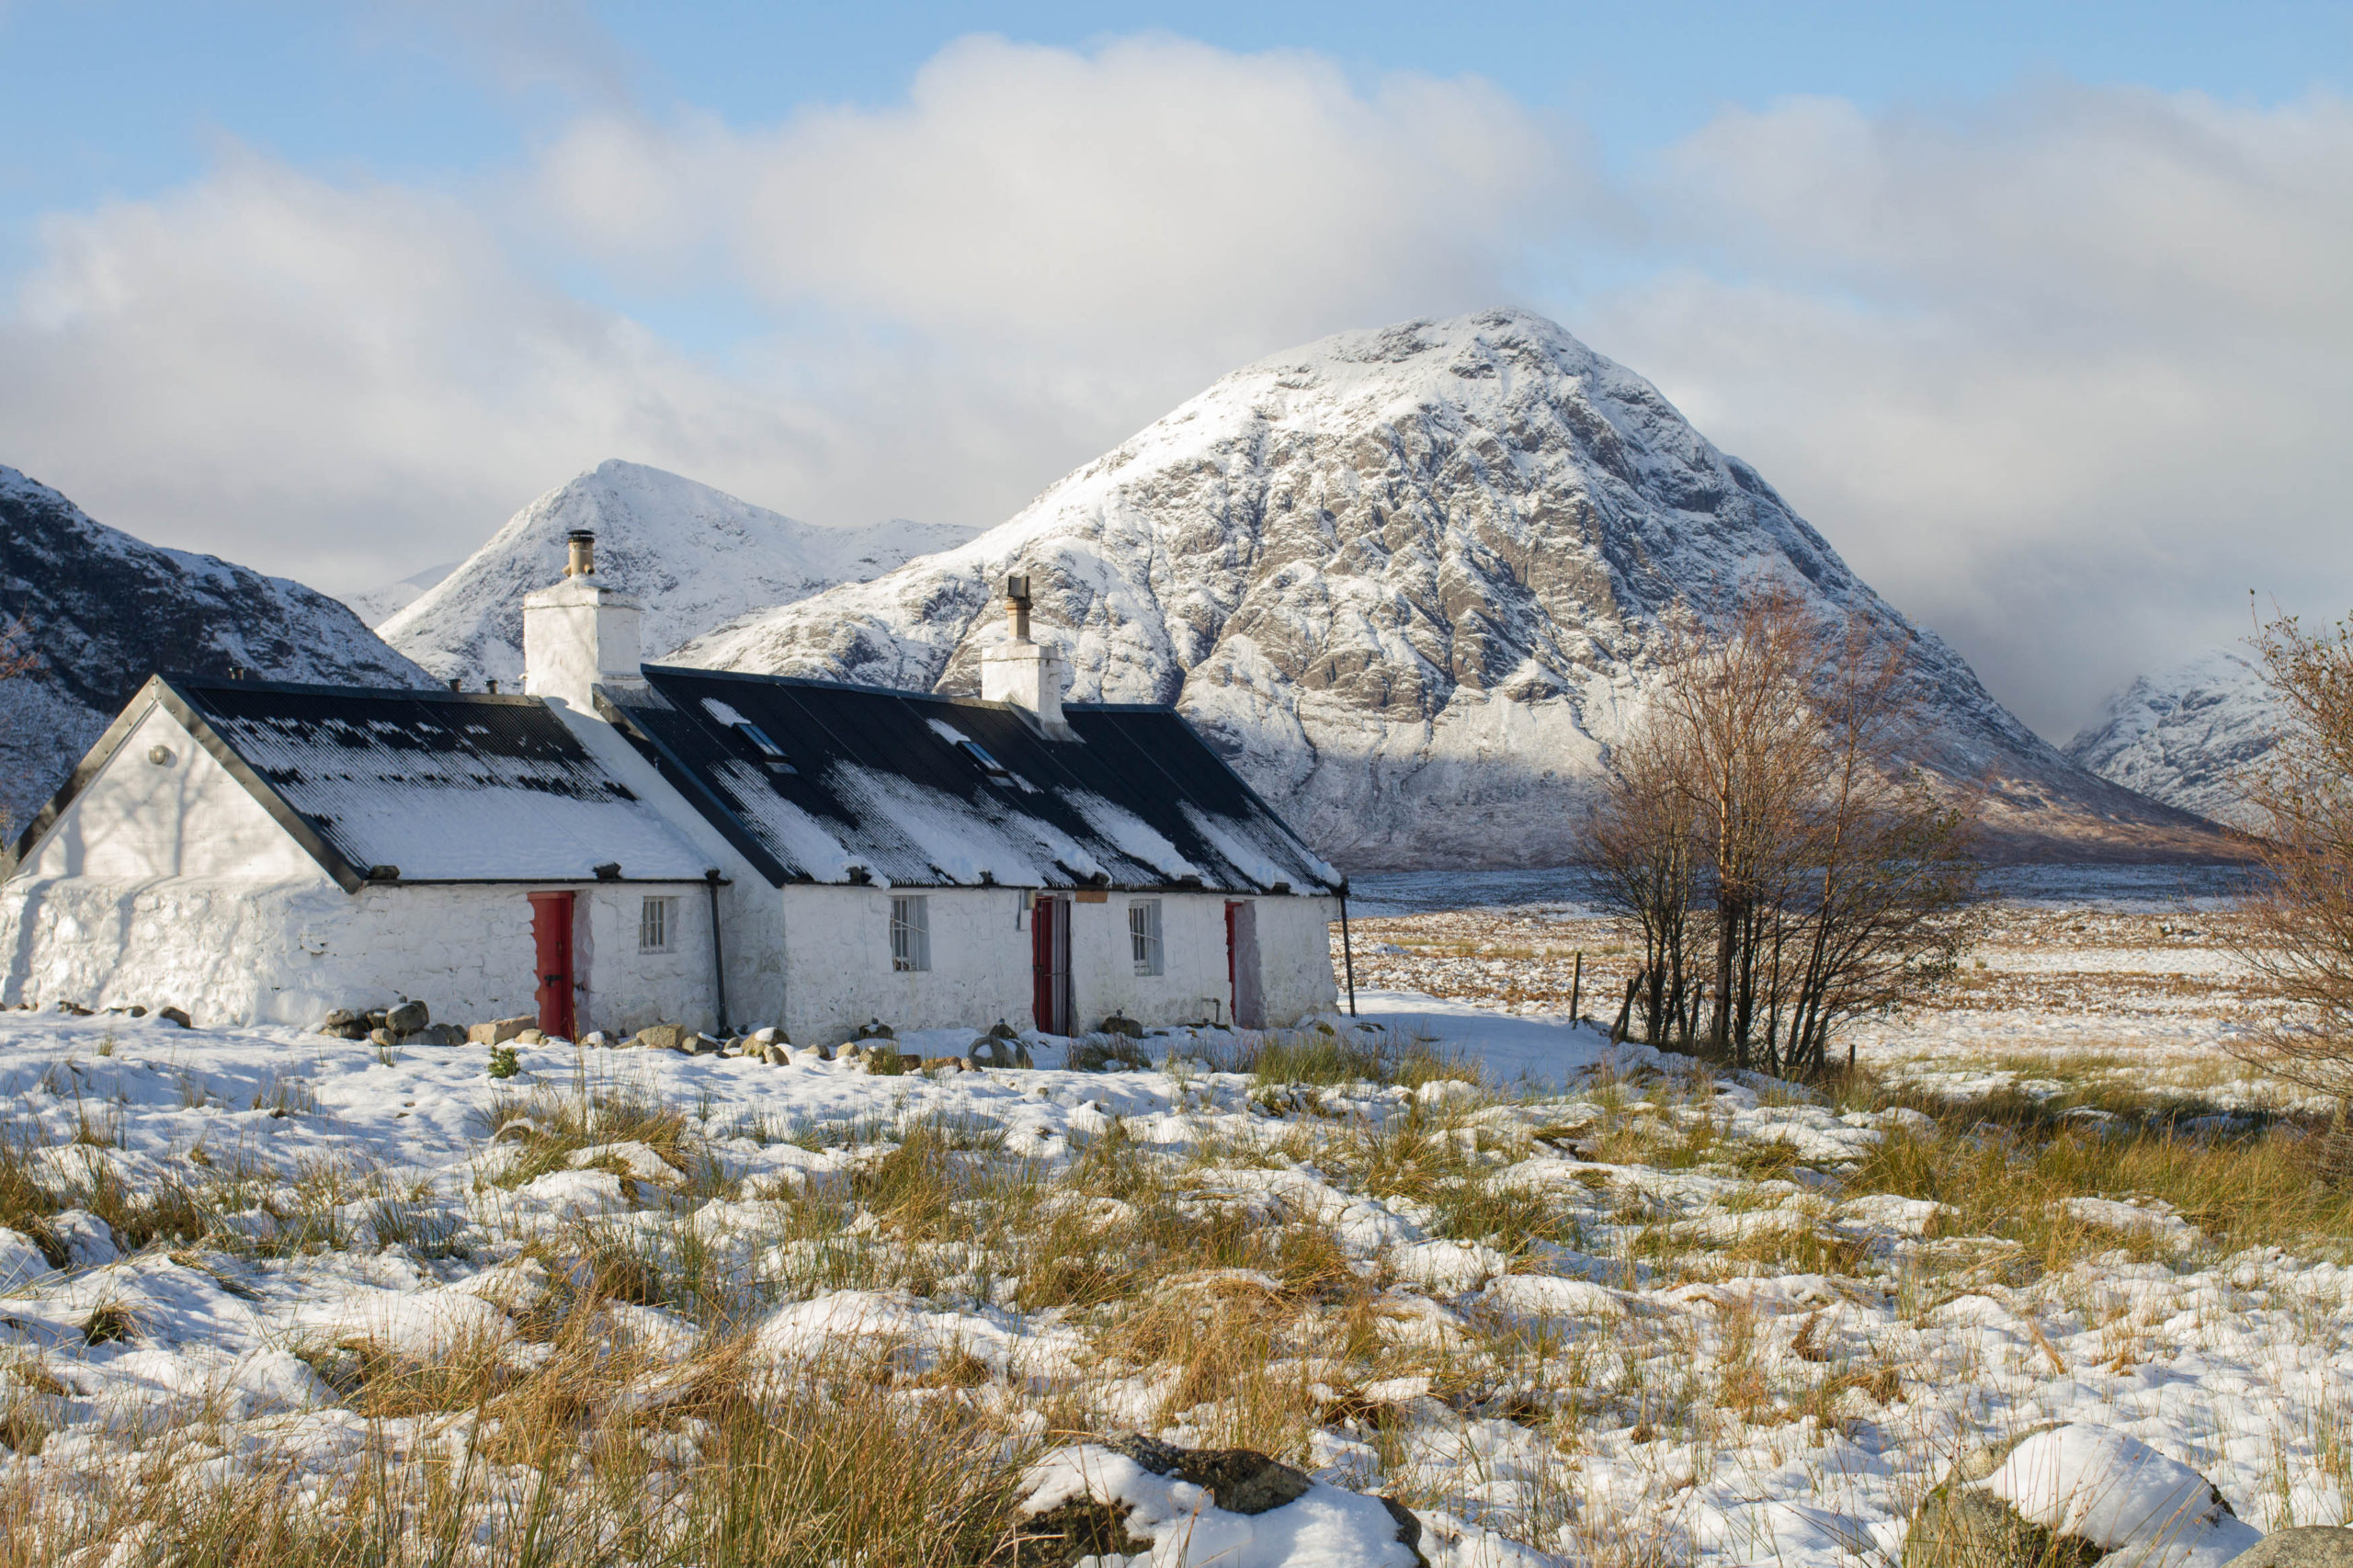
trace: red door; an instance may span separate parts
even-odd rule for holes
[[[1224,906],[1225,927],[1229,985],[1228,1020],[1239,1024],[1239,993],[1236,947],[1238,913],[1243,906],[1238,901],[1228,901]]]
[[[569,1040],[575,1037],[573,922],[574,895],[571,891],[530,893],[537,970],[537,1003],[539,1028],[546,1035]]]
[[[1038,1029],[1057,1035],[1070,1033],[1068,906],[1055,897],[1039,896],[1030,911],[1033,968],[1033,1017]]]

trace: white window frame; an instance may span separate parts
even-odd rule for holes
[[[667,953],[676,950],[678,901],[676,896],[648,895],[642,901],[641,910],[639,951],[642,953]]]
[[[927,898],[922,895],[893,895],[890,902],[890,948],[893,973],[926,972],[931,968],[927,913]]]
[[[1135,974],[1139,976],[1158,976],[1165,973],[1165,949],[1161,899],[1138,899],[1131,901],[1128,909],[1129,934]]]

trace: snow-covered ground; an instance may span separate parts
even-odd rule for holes
[[[1358,1020],[1277,1043],[1292,1051],[1358,1050],[1370,1076],[1256,1053],[1264,1041],[1220,1032],[1147,1039],[1151,1070],[1068,1072],[1061,1042],[1034,1039],[1039,1068],[878,1076],[853,1063],[539,1047],[502,1083],[481,1048],[378,1049],[279,1029],[186,1031],[152,1019],[0,1014],[0,1106],[14,1108],[0,1199],[33,1234],[0,1233],[0,1502],[71,1544],[139,1542],[141,1489],[279,1487],[288,1517],[335,1517],[362,1476],[458,1462],[489,1511],[466,1526],[476,1561],[513,1560],[498,1517],[563,1465],[597,1474],[616,1432],[639,1446],[638,1488],[680,1508],[721,1438],[688,1394],[721,1362],[757,1398],[812,1365],[866,1356],[889,1399],[984,1413],[1020,1457],[1029,1502],[1112,1497],[1165,1562],[1405,1562],[1370,1493],[1411,1506],[1430,1563],[1893,1562],[1919,1502],[1965,1451],[2056,1420],[2078,1423],[2063,1454],[2149,1451],[2207,1478],[2253,1529],[2353,1520],[2353,1277],[2337,1261],[2341,1228],[2289,1237],[2130,1187],[2082,1190],[2013,1131],[1945,1126],[1905,1106],[1843,1109],[1770,1079],[1729,1079],[1566,1022],[1367,988]],[[1252,1518],[1071,1436],[1133,1427],[1188,1446],[1247,1445],[1303,1466],[1316,1486],[1297,1503]],[[569,1415],[581,1434],[520,1458],[501,1405],[587,1346],[602,1383]],[[2018,1175],[2013,1215],[1920,1195],[1961,1165]],[[488,1369],[471,1394],[389,1399],[392,1377],[462,1364]],[[2276,1159],[2289,1130],[2252,1127],[2198,1159]],[[901,1042],[919,1056],[961,1052],[969,1038],[942,1032]]]

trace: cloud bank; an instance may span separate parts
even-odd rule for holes
[[[2353,110],[2328,97],[2268,109],[2049,82],[1964,112],[1869,114],[1835,100],[1731,111],[1633,174],[1604,177],[1578,131],[1473,80],[1356,79],[1310,53],[1240,54],[1150,37],[1079,51],[968,39],[935,56],[895,106],[807,108],[766,127],[633,111],[617,93],[588,99],[525,161],[440,190],[315,174],[243,147],[177,192],[52,215],[0,312],[0,458],[58,485],[119,527],[347,588],[464,552],[521,501],[608,456],[653,461],[822,523],[906,516],[984,526],[1230,368],[1328,331],[1500,302],[1533,304],[1661,384],[1719,444],[1755,461],[1884,594],[1953,640],[2029,722],[2061,736],[2131,674],[2241,631],[2247,587],[2334,614],[2353,598],[2340,430],[2353,411],[2353,288],[2339,262],[2353,236]],[[690,317],[724,323],[720,344],[650,325]]]

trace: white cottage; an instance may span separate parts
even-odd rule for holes
[[[1029,636],[1027,581],[1008,582],[1009,639],[984,657],[982,699],[638,664],[639,606],[593,575],[593,540],[576,534],[566,581],[527,599],[525,695],[388,690],[156,676],[142,690],[22,837],[0,904],[6,1003],[181,1006],[199,1021],[313,1023],[330,1009],[417,996],[452,1021],[534,1013],[550,1033],[621,1032],[661,1020],[710,1030],[779,1021],[797,1040],[835,1043],[870,1017],[907,1028],[1015,1023],[1068,1034],[1118,1012],[1145,1023],[1289,1024],[1336,1001],[1326,929],[1344,885],[1170,708],[1061,703],[1068,666]]]

